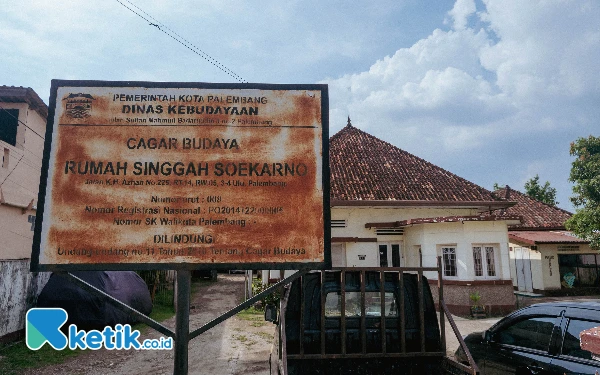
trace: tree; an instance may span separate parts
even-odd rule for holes
[[[539,177],[536,173],[536,176],[527,181],[524,186],[526,194],[530,197],[550,205],[556,206],[559,202],[556,201],[556,189],[550,186],[550,184],[547,180],[542,187],[539,183]]]
[[[576,212],[566,223],[566,227],[580,237],[590,241],[591,248],[600,249],[600,137],[595,137],[590,135],[588,138],[578,138],[575,142],[571,143],[570,150],[570,155],[576,157],[572,164],[569,180],[574,183],[573,192],[575,195],[569,198],[576,208]]]

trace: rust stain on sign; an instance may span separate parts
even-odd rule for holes
[[[324,261],[325,234],[323,193],[323,88],[299,89],[231,88],[206,87],[202,88],[60,86],[56,88],[56,104],[51,148],[48,153],[49,171],[44,205],[39,260],[41,265],[184,263],[200,264],[319,263]]]

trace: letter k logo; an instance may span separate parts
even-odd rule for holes
[[[58,308],[33,308],[28,311],[26,315],[26,344],[29,349],[34,350],[38,350],[47,342],[56,350],[62,350],[68,345],[68,339],[60,330],[63,324],[67,321],[68,315],[64,309]]]

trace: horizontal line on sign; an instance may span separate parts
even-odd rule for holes
[[[317,126],[285,126],[253,125],[232,125],[210,124],[200,124],[196,125],[192,124],[158,124],[154,125],[142,124],[137,125],[135,124],[129,124],[125,125],[117,124],[113,125],[109,124],[95,124],[91,125],[87,124],[59,124],[59,126],[92,127],[207,127],[211,126],[218,127],[250,128],[309,128],[317,128]]]

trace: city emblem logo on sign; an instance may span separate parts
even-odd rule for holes
[[[78,94],[70,94],[66,99],[66,115],[71,118],[85,118],[91,116],[92,102],[95,99],[89,94],[76,93]]]

